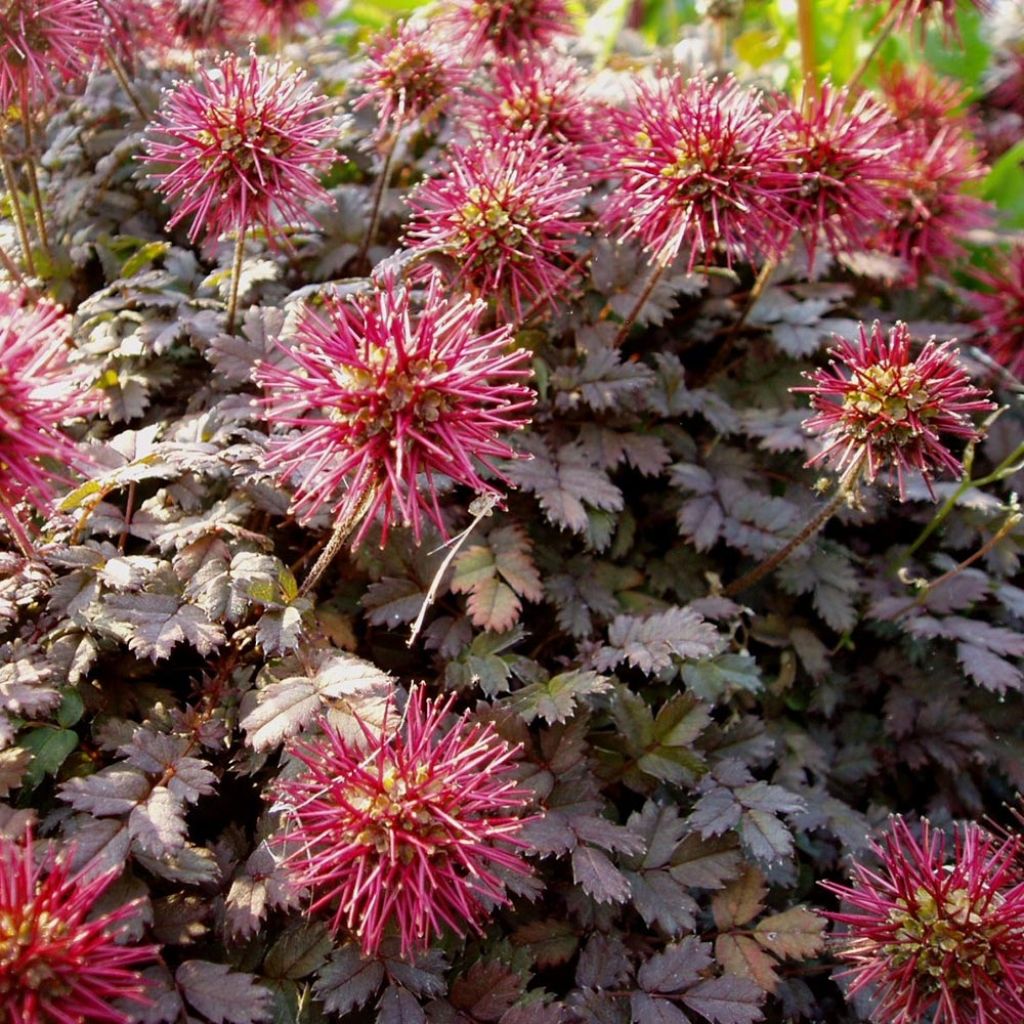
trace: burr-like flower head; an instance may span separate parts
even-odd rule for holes
[[[0,504],[9,510],[24,499],[47,509],[53,499],[54,485],[63,470],[76,460],[77,446],[60,430],[65,423],[95,411],[99,396],[88,391],[77,368],[69,365],[70,344],[68,319],[60,308],[44,301],[26,308],[19,294],[0,291]]]
[[[603,150],[603,140],[607,134],[607,116],[604,110],[584,95],[584,76],[578,64],[568,56],[537,56],[528,60],[509,58],[498,63],[492,71],[490,88],[472,95],[465,105],[470,119],[485,137],[498,138],[510,136],[539,137],[559,150],[569,160],[589,157]]]
[[[530,377],[530,354],[524,350],[510,350],[508,327],[481,334],[476,329],[486,304],[464,296],[449,302],[439,277],[430,279],[421,311],[414,313],[409,291],[388,275],[377,291],[345,300],[328,300],[323,314],[307,310],[299,326],[295,347],[287,349],[295,369],[265,363],[256,375],[266,392],[267,415],[272,425],[293,428],[291,435],[272,439],[267,462],[297,484],[293,505],[302,521],[329,507],[341,520],[358,512],[372,496],[358,541],[378,511],[382,515],[384,538],[396,517],[420,535],[424,516],[446,531],[436,494],[440,475],[480,492],[496,493],[494,486],[480,475],[485,468],[503,479],[490,460],[516,457],[501,434],[525,425],[534,400],[532,391],[522,383]]]
[[[355,104],[356,109],[371,105],[376,108],[378,115],[378,138],[385,138],[402,126],[421,118],[427,121],[441,112],[469,77],[469,73],[448,45],[435,32],[407,23],[401,23],[377,35],[367,46],[364,65],[356,79],[363,92]]]
[[[1006,259],[1005,265],[993,273],[977,275],[990,291],[973,293],[973,304],[981,314],[976,323],[982,342],[993,357],[1019,378],[1024,377],[1024,246],[1017,246]]]
[[[876,999],[872,1020],[880,1024],[1009,1024],[1024,1019],[1024,888],[1012,866],[1021,844],[1016,838],[999,842],[974,823],[956,829],[953,850],[948,851],[946,837],[924,822],[920,839],[897,817],[880,845],[872,845],[880,865],[873,869],[855,862],[851,887],[826,882],[822,885],[840,897],[849,909],[827,915],[848,928],[840,937],[840,957],[851,965],[843,974],[852,980],[851,993],[867,989]]]
[[[891,17],[895,19],[895,28],[900,29],[918,26],[923,36],[928,23],[932,18],[940,18],[946,35],[959,36],[957,13],[958,0],[861,0],[861,6],[876,6],[884,8],[883,17]],[[985,11],[991,8],[990,0],[969,0],[977,10]]]
[[[864,249],[872,233],[886,220],[892,195],[893,153],[897,146],[893,133],[893,116],[865,92],[849,108],[845,91],[835,90],[826,82],[818,94],[808,95],[802,105],[786,105],[783,125],[791,155],[803,179],[799,196],[793,200],[793,210],[801,228],[812,264],[818,240],[823,237],[833,254]]]
[[[139,966],[155,959],[156,947],[135,947],[119,944],[118,935],[135,910],[130,904],[103,914],[94,913],[94,906],[113,881],[117,873],[85,878],[71,874],[66,858],[51,852],[36,860],[29,835],[21,842],[0,835],[0,1019],[16,1024],[68,1024],[75,1021],[91,1024],[129,1024],[135,1017],[114,1005],[118,1001],[146,1005],[146,984],[138,972]]]
[[[932,138],[941,127],[963,119],[958,111],[967,101],[968,91],[956,81],[937,76],[925,66],[909,70],[897,65],[884,71],[881,77],[881,94],[900,127],[917,124],[924,128],[928,138]]]
[[[906,325],[900,322],[886,332],[877,321],[868,329],[861,325],[858,342],[838,338],[830,368],[819,369],[807,375],[814,384],[792,390],[809,393],[817,414],[804,422],[806,430],[824,434],[825,448],[809,462],[828,461],[838,469],[863,474],[871,483],[884,468],[897,481],[901,500],[905,499],[906,474],[919,471],[930,489],[932,474],[944,470],[959,476],[963,466],[947,447],[942,435],[970,442],[980,437],[970,415],[995,408],[984,392],[973,386],[951,343],[937,344],[931,338],[913,359],[912,340]]]
[[[451,0],[450,6],[444,17],[454,41],[471,57],[480,57],[492,52],[504,56],[514,56],[525,50],[534,50],[548,46],[557,39],[573,32],[565,0]]]
[[[266,36],[273,40],[278,41],[287,36],[316,13],[320,5],[318,0],[231,0],[230,21],[235,34],[244,39],[255,35]]]
[[[988,225],[991,213],[987,204],[963,191],[965,185],[984,176],[985,170],[964,133],[954,124],[947,124],[930,137],[924,126],[908,125],[898,133],[899,146],[893,157],[896,198],[892,208],[891,222],[877,238],[875,245],[900,258],[907,266],[905,282],[912,287],[921,275],[934,267],[960,258],[965,251],[959,241],[968,231]]]
[[[722,81],[676,74],[638,85],[636,97],[627,110],[613,114],[618,135],[607,147],[608,174],[619,179],[603,217],[624,238],[637,237],[660,264],[669,264],[682,252],[687,252],[690,269],[700,260],[711,263],[720,249],[730,264],[737,255],[751,262],[780,254],[786,247],[794,226],[785,201],[799,191],[800,178],[789,166],[779,118],[763,111],[760,94],[729,79]]]
[[[146,156],[152,180],[175,209],[168,228],[191,216],[189,236],[193,241],[204,235],[210,248],[221,234],[243,231],[259,224],[273,240],[287,226],[309,224],[308,205],[331,200],[316,178],[336,161],[337,154],[321,146],[336,130],[325,113],[326,99],[316,96],[303,74],[252,55],[246,60],[230,54],[219,61],[211,71],[199,69],[197,84],[182,82],[169,92],[149,132]]]
[[[94,0],[0,0],[0,122],[10,106],[16,103],[24,109],[57,96],[61,85],[82,78],[89,70],[102,42],[102,31],[99,11]]]
[[[414,213],[406,238],[414,251],[444,251],[458,264],[458,283],[482,296],[494,295],[500,316],[520,322],[533,305],[550,301],[566,283],[566,268],[574,241],[585,230],[579,218],[580,200],[587,190],[576,185],[568,167],[539,139],[506,137],[452,150],[446,175],[426,181],[413,192],[408,201]]]
[[[478,928],[491,907],[509,901],[501,874],[529,874],[515,837],[524,823],[519,814],[528,797],[512,780],[514,749],[495,735],[492,726],[469,725],[465,715],[448,728],[444,722],[454,698],[428,700],[422,687],[415,689],[400,720],[389,713],[379,734],[362,722],[362,743],[351,743],[324,720],[322,738],[293,744],[291,752],[305,770],[278,785],[278,800],[290,813],[290,822],[280,841],[296,848],[288,858],[297,884],[312,891],[312,911],[329,908],[333,932],[355,933],[366,955],[374,955],[387,933],[398,933],[403,956],[413,956],[447,927],[460,936]]]

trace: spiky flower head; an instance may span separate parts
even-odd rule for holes
[[[763,108],[761,94],[730,79],[718,80],[674,74],[638,84],[635,98],[626,110],[612,112],[617,135],[607,146],[607,172],[618,180],[602,218],[624,238],[638,238],[659,264],[666,265],[686,251],[690,269],[700,260],[712,263],[720,250],[729,264],[738,256],[750,262],[778,255],[786,248],[794,226],[785,201],[799,191],[800,180],[787,161],[785,137],[780,129],[781,115],[769,115]]]
[[[62,470],[77,460],[77,447],[62,431],[62,425],[93,412],[99,404],[98,394],[87,389],[81,371],[69,363],[70,348],[69,321],[60,308],[47,302],[25,307],[22,294],[0,291],[0,507],[9,521],[13,507],[24,500],[48,510]]]
[[[479,57],[495,53],[500,56],[514,56],[523,51],[537,50],[549,46],[556,40],[571,33],[573,29],[565,0],[451,0],[443,19],[454,42],[462,48],[468,57]]]
[[[585,78],[579,64],[567,55],[539,55],[529,60],[506,58],[492,68],[490,88],[473,92],[464,105],[468,121],[483,137],[498,138],[510,136],[537,137],[557,148],[564,159],[571,161],[597,155],[608,132],[607,111],[584,94]]]
[[[117,1000],[146,1006],[146,985],[137,968],[156,959],[157,947],[128,946],[117,941],[126,921],[137,912],[130,903],[98,915],[93,908],[117,876],[117,872],[85,877],[71,873],[68,858],[50,849],[37,861],[29,833],[21,841],[0,835],[0,1019],[16,1024],[64,1024],[83,1021],[92,1024],[129,1024],[135,1017],[114,1005]]]
[[[587,190],[576,183],[575,175],[541,139],[508,137],[492,139],[450,150],[448,171],[443,176],[423,182],[407,199],[414,214],[405,238],[412,251],[427,253],[442,250],[456,262],[458,284],[478,295],[495,297],[499,317],[520,322],[533,305],[550,302],[564,286],[573,243],[585,230],[580,218],[580,200]]]
[[[315,94],[304,73],[250,54],[246,60],[235,55],[224,56],[211,70],[199,68],[196,83],[181,82],[167,94],[155,121],[149,129],[146,147],[150,177],[175,210],[168,228],[191,216],[189,236],[193,242],[203,236],[211,249],[219,236],[260,226],[273,242],[286,227],[309,224],[309,204],[332,201],[316,177],[335,162],[338,154],[322,146],[335,132],[331,118],[324,116],[327,100]]]
[[[951,342],[938,344],[931,338],[913,359],[911,334],[903,322],[886,331],[877,320],[868,329],[861,323],[857,342],[838,337],[830,367],[806,375],[814,384],[792,389],[809,394],[817,414],[804,422],[805,430],[824,435],[825,447],[807,465],[825,461],[850,474],[863,473],[869,483],[887,468],[891,480],[896,479],[901,500],[906,500],[906,475],[919,472],[931,491],[931,475],[944,470],[959,476],[963,466],[946,445],[942,435],[966,441],[976,441],[981,437],[970,416],[996,407],[986,397],[988,393],[974,387]]]
[[[1017,246],[1009,255],[1002,266],[995,272],[977,275],[990,291],[973,293],[972,302],[981,314],[975,323],[981,342],[994,358],[1018,378],[1024,378],[1024,246]]]
[[[893,155],[895,196],[890,222],[880,233],[872,245],[899,258],[905,265],[904,283],[913,287],[923,273],[961,258],[965,251],[959,240],[969,231],[989,225],[992,210],[986,203],[964,191],[966,185],[983,177],[985,172],[964,132],[954,124],[946,124],[930,137],[923,126],[907,125],[898,135],[898,147]]]
[[[958,0],[860,0],[860,6],[873,6],[885,8],[883,17],[894,19],[896,29],[910,28],[916,25],[923,36],[929,22],[934,18],[941,19],[946,34],[959,37],[959,28],[957,18]],[[984,12],[991,9],[990,0],[970,0],[970,4],[977,10]]]
[[[405,958],[427,947],[446,927],[459,936],[477,929],[491,907],[509,902],[502,874],[529,875],[516,836],[524,823],[520,813],[529,796],[513,780],[515,749],[496,736],[492,725],[470,725],[465,714],[449,727],[444,723],[455,698],[429,700],[423,687],[415,688],[399,721],[392,710],[379,733],[360,720],[361,743],[345,738],[326,720],[321,721],[322,737],[293,743],[289,751],[304,767],[299,774],[278,783],[277,800],[290,814],[280,842],[294,848],[288,859],[296,884],[312,891],[311,911],[330,910],[332,931],[354,933],[367,956],[375,954],[386,934],[396,932]]]
[[[320,0],[230,0],[229,23],[235,34],[240,37],[265,36],[276,42],[284,39],[316,15],[320,8]]]
[[[944,125],[964,120],[958,112],[968,100],[968,91],[959,82],[938,76],[925,66],[910,70],[901,65],[895,65],[882,71],[880,83],[882,99],[890,109],[901,127],[911,124],[921,124],[930,139]]]
[[[95,0],[0,0],[0,120],[15,102],[24,110],[58,96],[61,86],[82,78],[89,70],[101,46],[102,38],[100,15]]]
[[[369,105],[375,107],[378,115],[377,139],[385,139],[403,126],[418,120],[429,122],[442,111],[469,77],[469,73],[447,43],[435,31],[407,22],[400,23],[374,37],[365,50],[365,62],[355,81],[364,90],[354,105],[356,110]]]
[[[850,994],[866,990],[876,998],[872,1019],[881,1024],[1007,1024],[1024,1019],[1024,887],[1012,864],[1020,849],[1020,839],[997,840],[972,822],[956,829],[952,852],[944,835],[924,821],[919,839],[902,819],[896,818],[880,844],[871,844],[879,863],[877,869],[853,863],[853,886],[821,883],[852,909],[826,915],[846,925],[839,957],[851,965],[843,974],[852,980]]]
[[[817,94],[811,93],[800,106],[786,101],[783,126],[791,156],[803,179],[799,195],[793,199],[794,214],[800,223],[811,264],[820,237],[834,254],[865,249],[871,236],[887,218],[892,197],[893,155],[896,148],[893,115],[865,92],[851,106],[846,92],[824,83]]]
[[[382,544],[396,519],[411,526],[418,541],[424,516],[446,532],[436,492],[443,476],[481,493],[497,493],[495,486],[480,474],[485,469],[504,480],[491,460],[516,457],[502,433],[525,426],[535,398],[523,382],[530,377],[530,354],[522,349],[510,350],[508,326],[481,335],[476,328],[487,304],[462,296],[449,302],[439,276],[429,279],[421,310],[414,312],[410,290],[387,274],[380,286],[368,294],[327,301],[322,314],[307,309],[298,327],[295,346],[285,350],[296,365],[294,369],[268,363],[258,369],[256,378],[266,390],[267,417],[273,426],[293,429],[289,435],[271,439],[267,463],[296,485],[293,506],[302,522],[329,507],[340,521],[366,508],[357,544],[378,512],[382,518]]]

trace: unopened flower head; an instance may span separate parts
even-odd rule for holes
[[[0,835],[0,1019],[16,1024],[61,1024],[84,1021],[93,1024],[130,1024],[135,1015],[118,1008],[117,1002],[147,1005],[145,980],[138,973],[139,966],[155,961],[157,948],[125,946],[117,940],[126,920],[137,911],[129,904],[99,915],[93,907],[115,879],[116,872],[89,878],[72,875],[66,858],[50,851],[37,861],[29,834],[22,842]]]
[[[667,265],[685,251],[690,269],[700,260],[711,263],[721,249],[729,263],[738,256],[752,262],[779,255],[786,248],[794,226],[785,201],[799,191],[800,178],[789,165],[779,116],[764,112],[760,94],[729,79],[722,81],[676,75],[661,76],[653,84],[639,83],[633,104],[612,116],[619,136],[607,146],[608,173],[619,181],[604,212],[604,220],[624,238],[638,238],[659,264]]]
[[[1024,889],[1013,863],[1019,852],[1020,839],[997,840],[973,823],[957,828],[952,851],[948,849],[945,835],[923,822],[920,839],[897,817],[880,845],[872,844],[880,865],[876,868],[853,864],[853,886],[822,883],[851,909],[827,915],[846,925],[839,957],[851,965],[843,974],[852,980],[850,993],[867,990],[876,1000],[872,1019],[880,1024],[1010,1024],[1024,1019]]]
[[[862,472],[870,483],[885,469],[897,483],[901,500],[906,498],[906,477],[919,472],[930,489],[933,473],[945,471],[959,476],[963,466],[949,449],[942,435],[966,442],[980,439],[970,416],[995,408],[986,393],[973,386],[951,342],[937,344],[931,338],[914,358],[908,326],[900,322],[887,331],[876,320],[869,329],[861,325],[857,342],[840,338],[832,351],[831,367],[807,374],[813,385],[792,389],[809,394],[817,414],[804,422],[806,430],[823,434],[825,447],[808,465],[824,461],[855,475]]]
[[[541,139],[508,137],[488,140],[465,148],[453,147],[446,175],[422,183],[407,200],[414,213],[406,238],[412,250],[425,253],[440,250],[452,257],[458,267],[458,283],[480,296],[495,296],[499,316],[519,323],[533,306],[550,302],[565,287],[572,246],[584,230],[580,217],[580,201],[587,189],[576,184],[575,175]]]
[[[316,95],[302,73],[252,55],[246,60],[233,55],[222,58],[212,71],[198,70],[198,83],[182,82],[167,94],[147,139],[147,160],[152,180],[175,209],[168,228],[191,216],[189,238],[194,241],[204,235],[211,249],[219,236],[260,226],[273,241],[285,227],[309,224],[308,205],[331,200],[316,176],[334,164],[338,154],[321,147],[335,132],[332,120],[324,115],[327,100]]]
[[[449,302],[439,277],[429,280],[421,310],[415,313],[409,290],[388,276],[373,293],[343,300],[329,300],[322,314],[308,310],[299,324],[296,347],[287,349],[297,368],[264,363],[256,375],[266,392],[267,416],[273,426],[292,428],[292,434],[271,440],[267,463],[296,485],[293,505],[302,521],[330,508],[340,520],[357,513],[369,499],[358,542],[378,512],[382,518],[382,544],[395,520],[411,526],[418,540],[424,516],[446,531],[437,496],[440,475],[481,493],[496,493],[496,488],[480,474],[485,469],[504,480],[493,459],[515,458],[515,451],[500,435],[525,425],[534,401],[532,391],[523,384],[531,375],[529,352],[509,349],[509,327],[479,334],[477,328],[486,303],[463,296]]]
[[[923,273],[960,258],[965,252],[959,240],[970,230],[987,226],[991,218],[990,207],[979,199],[963,192],[966,185],[983,177],[985,172],[965,134],[954,124],[947,124],[930,137],[923,126],[908,125],[898,134],[899,146],[893,156],[895,197],[890,223],[877,237],[873,246],[889,252],[903,261],[906,267],[904,283],[913,287]]]
[[[973,305],[981,312],[976,324],[981,338],[981,342],[994,358],[1018,378],[1024,378],[1024,246],[1018,246],[1006,257],[1004,266],[992,273],[977,275],[990,290],[985,292],[975,292],[972,297]]]
[[[360,721],[363,742],[353,743],[322,720],[323,736],[314,741],[293,743],[290,753],[304,765],[302,772],[278,784],[278,802],[290,811],[290,820],[279,842],[295,848],[288,858],[297,884],[312,891],[312,910],[330,909],[332,931],[355,933],[366,955],[374,955],[387,933],[398,933],[403,957],[413,956],[447,927],[460,936],[478,928],[490,907],[508,902],[503,874],[529,875],[516,836],[524,824],[520,811],[529,798],[512,779],[515,750],[496,736],[492,726],[469,725],[465,715],[449,727],[444,724],[454,698],[429,700],[421,686],[413,691],[401,720],[389,713],[379,734]]]
[[[0,0],[0,122],[12,103],[26,109],[57,96],[62,85],[82,78],[88,71],[101,46],[102,36],[99,10],[94,0]]]
[[[825,83],[817,94],[808,95],[802,105],[787,105],[783,125],[792,158],[803,179],[800,191],[793,201],[793,212],[803,233],[811,264],[820,237],[834,254],[865,249],[871,236],[887,218],[892,197],[893,153],[897,145],[893,135],[893,116],[865,92],[850,106],[846,93]]]
[[[0,291],[0,505],[9,509],[25,499],[47,510],[62,470],[76,461],[77,447],[62,431],[62,425],[93,412],[98,407],[98,394],[87,390],[80,370],[69,363],[70,348],[69,321],[60,308],[44,301],[26,307],[20,294]]]
[[[468,79],[469,71],[436,32],[408,23],[400,24],[377,35],[367,46],[364,63],[356,82],[364,90],[355,104],[356,109],[371,105],[377,109],[379,127],[376,136],[382,140],[403,126],[420,119],[428,122],[439,113]]]
[[[549,46],[558,39],[571,33],[572,27],[565,0],[452,0],[444,18],[454,41],[471,57],[480,57],[492,52],[502,56],[514,56],[523,51],[534,51]]]
[[[584,95],[584,75],[579,65],[569,57],[558,55],[538,56],[529,60],[509,58],[497,64],[491,73],[491,88],[471,94],[465,106],[468,116],[484,137],[497,138],[511,136],[538,137],[558,148],[564,159],[586,158],[600,153],[607,133],[607,114],[599,105]]]

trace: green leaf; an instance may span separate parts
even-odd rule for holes
[[[39,785],[45,775],[55,775],[68,757],[78,747],[79,737],[74,731],[67,729],[59,729],[45,726],[30,730],[19,739],[19,746],[32,752],[33,758],[24,776],[23,785],[30,789]]]
[[[84,713],[84,702],[76,690],[72,689],[63,690],[61,703],[56,712],[56,719],[58,724],[65,729],[69,729],[79,721]]]
[[[1009,226],[1016,227],[1024,227],[1024,141],[1020,141],[1012,147],[995,162],[982,184],[981,193],[983,198],[995,203]]]

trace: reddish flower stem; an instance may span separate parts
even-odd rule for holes
[[[41,246],[48,262],[52,263],[52,251],[45,216],[45,211],[37,171],[34,133],[32,123],[32,115],[30,111],[24,111],[23,122],[26,150],[25,167],[32,197],[34,217]]]
[[[635,322],[667,268],[666,264],[658,262],[638,300],[621,325],[613,343],[613,347],[618,347],[626,340]]]
[[[232,268],[231,287],[229,301],[227,309],[227,321],[226,330],[228,334],[235,334],[240,281],[244,259],[244,250],[246,233],[244,228],[240,228],[237,234]]]
[[[35,560],[36,552],[31,539],[12,508],[5,502],[0,499],[0,515],[7,524],[12,536],[20,551],[30,560]]]
[[[148,123],[152,115],[147,110],[130,80],[122,62],[109,42],[105,42],[103,47],[104,53],[110,67],[126,95],[143,121]]]
[[[366,259],[379,225],[380,213],[384,195],[390,179],[392,160],[396,149],[402,122],[398,121],[392,134],[384,154],[381,170],[375,185],[373,196],[371,202],[371,215],[367,230],[356,256],[356,262],[361,263]]]
[[[300,596],[304,596],[313,589],[332,562],[352,532],[369,510],[377,494],[378,487],[371,485],[366,487],[358,502],[350,506],[349,514],[341,518],[337,523],[329,540],[298,591]]]

